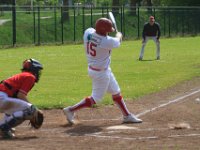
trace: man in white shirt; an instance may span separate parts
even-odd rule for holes
[[[73,106],[70,106],[63,109],[65,115],[67,119],[70,124],[74,124],[75,122],[74,117],[77,110],[87,107],[91,107],[95,104],[101,101],[106,92],[110,93],[114,102],[120,109],[123,115],[123,123],[140,123],[143,121],[134,115],[129,112],[123,99],[120,92],[120,88],[110,67],[112,49],[120,46],[122,39],[122,33],[118,32],[115,37],[108,36],[108,33],[115,31],[110,20],[106,18],[101,18],[96,21],[95,29],[91,28],[86,29],[83,37],[86,57],[88,62],[88,73],[92,80],[92,95],[83,99],[78,103]]]

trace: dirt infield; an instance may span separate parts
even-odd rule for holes
[[[44,110],[45,116],[44,126],[39,130],[33,130],[28,127],[28,122],[26,122],[16,128],[16,139],[10,140],[4,140],[0,139],[0,150],[13,150],[17,149],[22,150],[32,150],[36,149],[41,150],[64,150],[71,149],[75,150],[79,149],[84,150],[100,150],[115,149],[119,150],[123,149],[138,150],[200,150],[200,78],[195,78],[195,79],[185,82],[163,91],[145,96],[135,101],[126,101],[128,108],[143,119],[143,123],[139,124],[121,124],[121,116],[120,112],[116,106],[107,106],[81,110],[82,111],[77,112],[77,117],[80,122],[78,125],[70,126],[66,123],[65,117],[62,112],[62,110]]]

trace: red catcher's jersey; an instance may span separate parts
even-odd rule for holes
[[[3,81],[5,82],[11,86],[13,88],[11,89],[7,88],[4,84],[0,84],[0,91],[7,93],[9,97],[11,97],[18,91],[22,92],[23,94],[27,95],[30,90],[31,90],[35,83],[36,79],[34,75],[29,72],[24,72],[17,74]]]

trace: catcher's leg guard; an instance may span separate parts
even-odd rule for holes
[[[8,118],[12,115],[8,114],[6,114],[5,112],[4,117],[2,121],[0,121],[0,125],[6,121],[4,120],[8,120]],[[15,128],[11,128],[11,132],[14,133],[15,133],[16,128],[15,130]]]
[[[2,136],[2,138],[7,139],[11,139],[15,137],[15,134],[10,130],[5,130],[5,129],[0,127],[0,136]]]
[[[15,136],[13,132],[12,134],[12,131],[11,131],[13,127],[15,127],[24,122],[24,120],[30,120],[33,116],[36,110],[36,109],[32,104],[32,106],[22,111],[14,112],[12,115],[8,116],[4,122],[4,123],[1,124],[0,127],[1,134],[3,138],[13,138]]]
[[[0,125],[1,130],[2,128],[6,130],[9,130],[13,127],[15,127],[23,122],[25,120],[21,117],[16,117],[13,115],[9,117],[9,118],[4,124]]]
[[[130,113],[127,108],[122,96],[119,94],[115,95],[112,96],[114,102],[115,102],[122,112],[124,116],[128,116]]]
[[[24,121],[22,117],[15,117],[14,115],[10,115],[12,116],[9,116],[5,122],[6,123],[4,123],[1,125],[0,126],[1,133],[3,138],[5,138],[9,139],[15,137],[15,135],[13,131],[12,133],[12,128],[15,127],[20,124]]]
[[[13,127],[15,127],[20,124],[25,120],[29,120],[32,119],[33,116],[36,110],[36,109],[32,104],[32,106],[22,111],[14,112],[13,114],[8,117],[7,118],[0,126],[0,129],[6,130],[10,130]]]
[[[24,110],[23,111],[23,118],[24,120],[28,120],[32,119],[35,112],[37,111],[35,106],[34,105],[30,105],[32,106]]]

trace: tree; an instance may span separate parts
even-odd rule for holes
[[[162,5],[169,6],[200,6],[200,1],[198,0],[160,0],[160,2]]]
[[[152,12],[152,0],[146,0],[147,2],[147,4],[148,8],[147,8],[149,12]]]
[[[14,1],[10,0],[1,0],[0,3],[0,5],[6,5],[4,4],[8,5],[12,5],[12,2]],[[10,7],[4,6],[6,7],[0,7],[0,16],[3,16],[4,15],[3,11],[6,10],[10,10]]]
[[[5,4],[12,4],[12,0],[1,0],[0,3],[0,5]]]
[[[148,7],[152,7],[152,0],[145,0],[147,1],[147,5]]]

